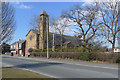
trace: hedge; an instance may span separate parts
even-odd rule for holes
[[[119,53],[102,53],[104,52],[100,53],[96,53],[82,52],[49,52],[49,56],[50,58],[54,58],[69,59],[75,59],[79,60],[92,61],[96,61],[94,60],[99,61],[114,63],[119,63],[120,61],[120,56],[118,59]],[[45,52],[31,52],[30,55],[36,57],[46,57],[47,55],[47,53]]]

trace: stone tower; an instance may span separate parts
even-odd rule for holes
[[[39,35],[40,33],[39,38],[39,49],[43,49],[42,50],[47,48],[47,30],[48,32],[48,36],[49,34],[49,17],[47,13],[43,10],[39,16]]]

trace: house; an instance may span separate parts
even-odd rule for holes
[[[117,52],[120,52],[120,47],[115,47],[114,50],[115,54]]]
[[[49,48],[52,48],[53,46],[53,33],[49,32],[49,17],[47,13],[43,10],[39,16],[39,19],[38,30],[31,29],[26,35],[26,49],[25,47],[26,52],[25,50],[26,55],[27,55],[31,54],[29,53],[29,49],[32,49],[30,48],[35,49],[42,49],[42,50],[47,48],[47,34],[48,32],[48,36],[49,42],[48,40],[49,44],[48,42],[49,45]],[[63,36],[62,40],[63,39],[62,43],[65,44],[63,43],[70,42],[70,44],[72,44],[71,48],[72,47],[80,46],[78,44],[78,43],[77,39],[75,37],[66,35],[63,35]],[[55,43],[54,41],[55,45],[55,48],[58,47],[56,48],[60,48],[61,40],[61,38],[60,34],[55,34],[55,41],[54,39]],[[69,46],[70,47],[69,43],[66,45],[68,46],[64,46],[67,48]]]
[[[24,40],[20,40],[18,41],[17,41],[12,44],[11,43],[10,49],[12,54],[13,53],[14,55],[21,56],[25,56],[25,51],[26,41]]]

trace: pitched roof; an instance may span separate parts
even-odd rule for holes
[[[40,16],[43,15],[47,15],[48,17],[48,14],[43,10],[40,14]]]
[[[38,30],[33,30],[33,33],[38,34]]]
[[[19,40],[18,43],[22,43],[26,41],[24,40]]]
[[[69,42],[70,42],[74,45],[72,46],[79,46],[78,42],[75,37],[66,35],[63,35],[63,44]],[[60,34],[55,34],[55,43],[56,45],[60,45],[61,43],[61,38]],[[53,37],[53,33],[49,33],[49,40],[52,45]]]
[[[63,44],[65,45],[71,43],[71,41],[67,41]]]
[[[15,42],[10,45],[13,45],[17,43],[18,41]]]
[[[11,44],[12,45],[13,45],[17,43],[22,43],[26,40],[21,40],[17,41]]]
[[[26,37],[28,35],[30,31],[33,31],[33,33],[38,34],[38,30],[30,29],[28,33],[27,32]]]

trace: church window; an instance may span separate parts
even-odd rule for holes
[[[32,40],[32,34],[30,37],[30,40]]]
[[[42,17],[40,17],[40,21],[42,21]]]

